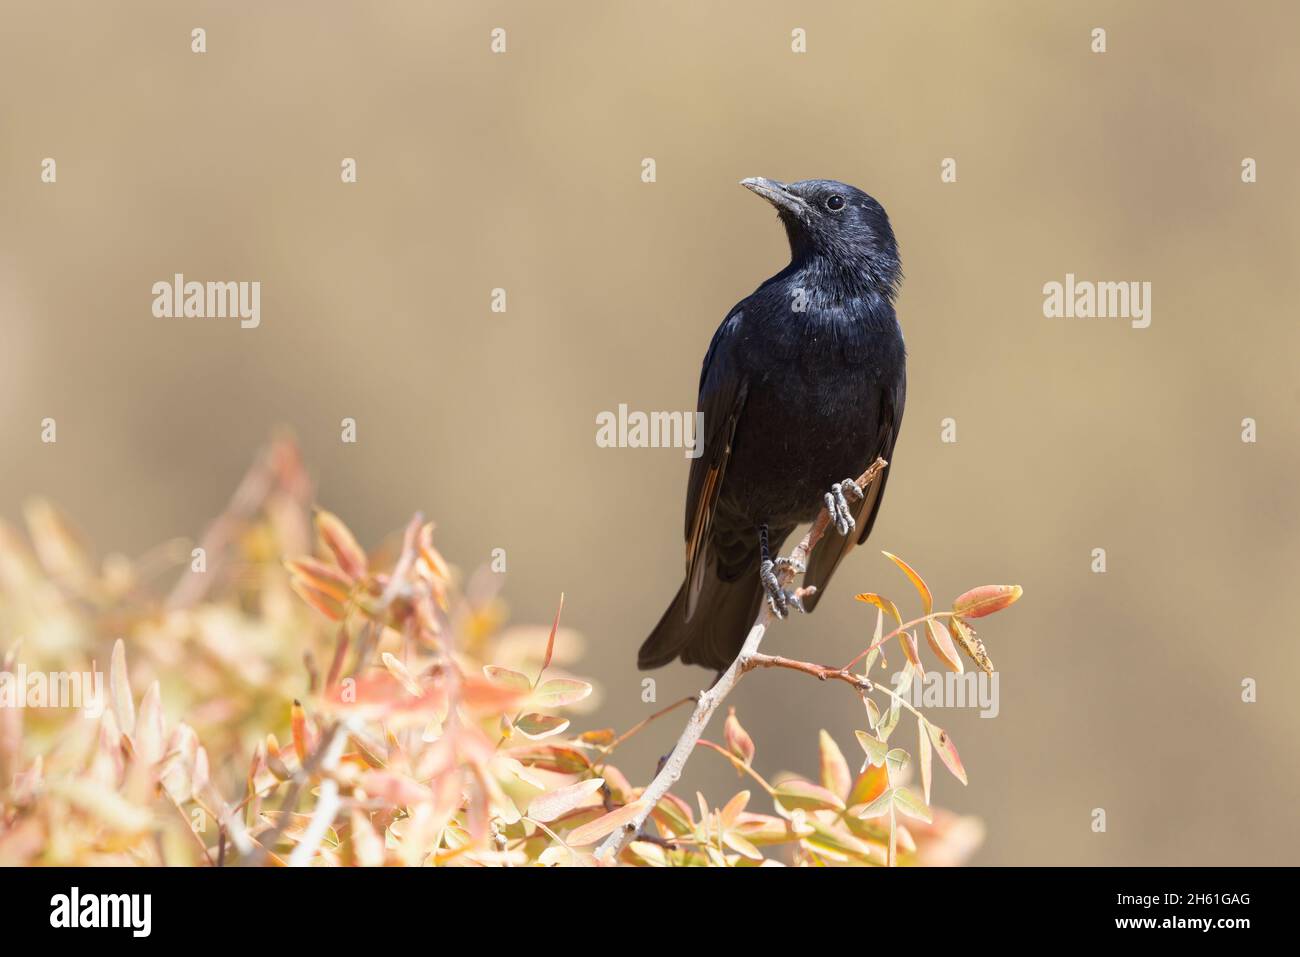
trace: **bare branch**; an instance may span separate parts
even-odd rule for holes
[[[792,670],[823,680],[837,680],[845,682],[862,692],[871,692],[875,686],[867,677],[848,670],[777,656],[754,654],[747,663],[744,670],[749,671],[759,668],[780,668]]]
[[[640,812],[622,828],[609,835],[596,850],[595,857],[603,862],[612,862],[642,829],[651,812],[679,779],[684,768],[714,712],[744,674],[754,667],[766,667],[770,665],[751,665],[773,616],[769,602],[763,602],[738,656],[709,689],[700,693],[693,713],[671,754],[652,782],[643,791],[639,799],[642,806]],[[795,564],[806,565],[811,552],[821,539],[831,521],[829,513],[824,506],[807,533],[789,555]],[[888,464],[883,458],[879,458],[855,481],[863,493]],[[794,576],[789,566],[783,566],[779,574],[781,587],[788,585]]]

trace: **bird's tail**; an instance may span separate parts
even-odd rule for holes
[[[696,604],[696,610],[690,621],[686,621],[687,583],[683,585],[654,630],[641,647],[638,654],[638,668],[643,669],[658,668],[680,656],[685,664],[697,664],[720,670],[727,668],[739,653],[763,599],[763,590],[756,570],[733,581],[722,581],[713,568],[707,568],[703,577],[702,591]]]

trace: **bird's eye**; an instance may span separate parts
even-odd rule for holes
[[[832,211],[839,211],[844,207],[845,203],[844,199],[838,195],[831,195],[825,202],[826,207]]]

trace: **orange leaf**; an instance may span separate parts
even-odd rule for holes
[[[305,764],[311,749],[309,741],[309,734],[305,712],[300,701],[294,699],[291,709],[291,731],[294,748],[300,763]]]
[[[902,625],[902,618],[895,604],[890,600],[874,593],[861,593],[855,596],[856,600],[868,603],[890,614],[895,620],[898,625]]]
[[[972,589],[964,593],[954,600],[953,611],[963,618],[976,618],[985,616],[1006,608],[1021,597],[1023,590],[1020,585],[987,585]]]
[[[284,563],[291,575],[301,579],[315,589],[329,595],[339,602],[346,602],[349,597],[354,581],[339,568],[311,557],[301,557]]]
[[[918,592],[922,601],[924,612],[927,615],[931,613],[933,602],[930,590],[920,575],[903,560],[887,551],[881,552],[902,570],[912,583]]]
[[[539,678],[542,672],[544,672],[551,662],[553,654],[555,640],[559,625],[564,603],[564,593],[561,593],[559,604],[554,618],[552,627],[549,634],[546,651]]]
[[[933,651],[943,661],[950,671],[960,674],[964,672],[963,664],[946,629],[942,628],[934,619],[927,619],[925,623],[928,643]]]
[[[347,526],[334,514],[322,509],[318,511],[315,518],[317,529],[323,541],[332,553],[342,570],[353,579],[360,579],[366,577],[368,566],[366,555]]]

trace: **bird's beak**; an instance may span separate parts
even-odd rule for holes
[[[805,200],[789,190],[785,184],[762,177],[750,177],[740,181],[742,185],[766,199],[780,211],[788,212],[801,218],[808,213],[809,207]]]

